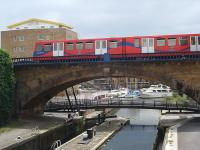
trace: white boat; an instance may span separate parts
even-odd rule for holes
[[[141,90],[141,95],[138,97],[143,98],[161,98],[165,97],[172,96],[173,92],[171,91],[170,87],[167,86],[162,84],[157,84],[159,85],[152,85],[148,88],[144,89]]]
[[[119,96],[117,97],[122,98],[135,98],[140,96],[141,92],[138,90],[130,90],[126,93],[122,94]]]
[[[111,90],[108,94],[107,92],[107,97],[110,98],[118,97],[120,95],[120,91],[116,89],[117,90]]]
[[[111,90],[107,95],[108,98],[120,97],[122,95],[126,95],[127,94],[129,90],[126,88],[121,88],[119,89]]]

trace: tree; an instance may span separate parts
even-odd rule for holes
[[[2,125],[8,122],[11,118],[11,116],[13,111],[14,99],[13,95],[14,95],[15,84],[15,80],[13,68],[12,62],[10,56],[2,49],[0,49],[0,125]]]

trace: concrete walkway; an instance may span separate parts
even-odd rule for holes
[[[95,150],[99,147],[112,135],[123,126],[120,124],[123,124],[127,122],[127,119],[117,118],[116,119],[108,120],[100,125],[95,127],[96,129],[96,135],[89,141],[90,142],[85,144],[81,144],[83,141],[83,134],[80,135],[69,141],[58,148],[55,150]]]
[[[169,126],[169,124],[173,124],[168,129],[165,134],[162,150],[199,150],[200,148],[200,144],[199,140],[200,134],[200,114],[181,114],[179,115],[168,115],[164,117],[166,119],[164,120]]]
[[[50,128],[55,127],[61,124],[62,122],[63,124],[65,120],[59,118],[51,117],[39,117],[41,118],[36,118],[29,120],[23,120],[21,121],[25,123],[23,125],[14,129],[9,130],[11,131],[4,132],[0,134],[0,149],[3,149],[11,145],[22,141],[30,138],[38,134],[44,133],[45,132],[49,130]],[[17,139],[17,137],[20,137],[20,139]]]
[[[63,122],[64,124],[67,120],[68,113],[44,113],[44,116],[27,120],[22,120],[22,122],[24,122],[22,126],[16,128],[6,132],[2,133],[0,133],[0,149],[2,149],[14,144],[30,138],[38,134],[39,134],[43,133],[47,131],[51,128],[55,127],[62,124]],[[99,116],[97,115],[103,112],[101,111],[93,111],[95,112],[91,112],[85,116],[87,117],[85,118],[91,118]],[[79,118],[81,116],[74,116],[75,118]],[[17,137],[20,137],[20,139],[17,139]]]
[[[180,127],[178,129],[178,150],[200,150],[200,139],[199,141],[200,135],[200,118],[198,117],[199,118],[194,118],[184,124]]]

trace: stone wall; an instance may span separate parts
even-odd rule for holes
[[[32,138],[23,141],[14,145],[7,147],[6,150],[49,150],[54,141],[59,140],[63,141],[62,142],[62,143],[68,140],[69,140],[82,132],[83,132],[85,124],[84,123],[83,119],[79,119],[66,123],[68,124],[63,124],[44,133],[39,135],[33,136]]]

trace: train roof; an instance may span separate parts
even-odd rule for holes
[[[146,35],[142,36],[136,35],[136,36],[120,37],[110,37],[94,38],[88,38],[78,39],[66,40],[68,39],[64,40],[51,40],[45,41],[47,40],[39,41],[35,42],[38,43],[45,43],[49,42],[47,43],[56,42],[54,41],[59,42],[66,42],[66,41],[70,42],[81,41],[79,42],[83,41],[83,42],[87,41],[90,42],[88,41],[101,40],[113,40],[125,38],[157,38],[161,37],[165,38],[169,37],[184,36],[200,36],[200,32],[199,34],[194,34],[194,33],[192,34],[178,34],[162,35]]]

